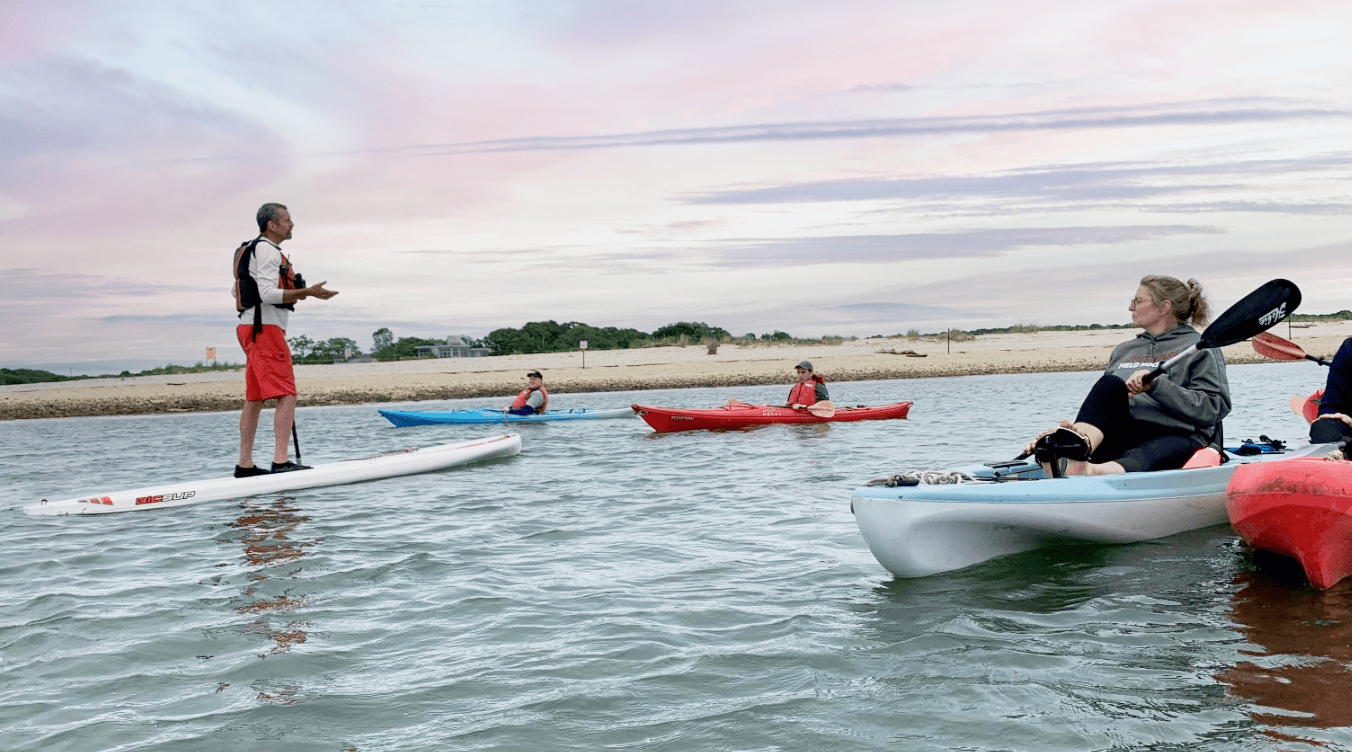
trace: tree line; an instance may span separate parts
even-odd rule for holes
[[[597,327],[578,322],[559,323],[550,320],[528,323],[520,328],[502,328],[492,331],[482,339],[465,338],[469,347],[489,347],[494,355],[524,354],[573,351],[585,340],[591,350],[626,349],[656,344],[697,343],[733,339],[727,330],[700,322],[680,322],[664,326],[650,333],[631,328]],[[342,336],[318,342],[302,335],[287,339],[296,363],[327,363],[366,355],[356,341]],[[396,338],[389,328],[383,327],[372,333],[372,346],[369,356],[380,361],[418,358],[417,348],[445,344],[444,340],[413,337]],[[788,340],[790,335],[777,331],[772,334],[761,335],[763,339]],[[747,334],[745,338],[756,339],[756,334]]]
[[[519,329],[503,328],[492,331],[483,340],[485,345],[492,348],[494,355],[523,354],[574,351],[580,348],[580,342],[586,341],[590,350],[628,349],[659,343],[722,341],[732,338],[725,329],[710,326],[701,322],[680,322],[662,327],[649,334],[632,328],[596,327],[578,322],[559,323],[550,320],[528,323]]]

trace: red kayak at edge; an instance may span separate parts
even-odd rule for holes
[[[1309,459],[1294,459],[1290,461],[1248,464],[1237,467],[1226,491],[1226,510],[1232,526],[1239,535],[1253,547],[1293,558],[1301,564],[1311,585],[1326,590],[1352,573],[1352,462]]]
[[[734,403],[721,407],[697,409],[672,408],[632,405],[634,412],[658,432],[669,432],[700,429],[733,429],[775,423],[817,423],[906,418],[912,403],[908,401],[884,406],[841,407],[828,417],[815,415],[805,409],[795,409],[783,406]]]
[[[1320,389],[1306,397],[1302,397],[1298,396],[1293,398],[1290,403],[1292,410],[1303,417],[1307,423],[1312,423],[1318,417],[1321,399],[1324,393],[1324,389]]]

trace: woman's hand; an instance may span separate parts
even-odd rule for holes
[[[1330,413],[1328,414],[1322,414],[1317,417],[1316,420],[1323,419],[1335,419],[1339,420],[1350,427],[1352,427],[1352,417],[1342,413]]]
[[[1152,372],[1148,369],[1143,369],[1135,372],[1128,377],[1125,382],[1129,396],[1133,397],[1139,394],[1150,391],[1154,381],[1147,383],[1144,378]]]

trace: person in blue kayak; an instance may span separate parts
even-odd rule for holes
[[[1352,338],[1348,338],[1342,344],[1330,363],[1325,389],[1319,399],[1319,414],[1310,426],[1310,441],[1315,444],[1340,442],[1352,436]]]
[[[818,402],[829,400],[829,395],[824,378],[814,372],[813,364],[807,360],[803,360],[795,368],[797,376],[797,382],[791,389],[787,402],[788,406],[795,409],[804,409]]]
[[[1091,389],[1073,422],[1066,420],[1041,435],[1026,448],[1053,478],[1061,474],[1061,460],[1065,460],[1066,475],[1095,475],[1181,468],[1199,448],[1221,445],[1221,420],[1232,410],[1224,359],[1219,348],[1202,349],[1174,364],[1151,382],[1144,379],[1151,370],[1200,340],[1200,334],[1192,324],[1202,327],[1210,316],[1200,283],[1193,279],[1183,282],[1171,277],[1153,275],[1144,277],[1129,306],[1133,323],[1145,330],[1134,339],[1116,346],[1104,374]]]
[[[543,384],[543,375],[537,370],[527,373],[528,383],[527,387],[518,393],[512,405],[506,412],[515,415],[523,415],[542,414],[546,411],[549,395]]]

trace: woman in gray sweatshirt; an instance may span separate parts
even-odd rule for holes
[[[1059,474],[1059,459],[1067,459],[1066,475],[1112,474],[1182,467],[1197,449],[1221,444],[1221,421],[1232,409],[1223,357],[1219,348],[1202,349],[1174,364],[1148,384],[1143,379],[1153,368],[1200,340],[1200,333],[1189,323],[1204,326],[1210,314],[1199,283],[1191,278],[1185,283],[1169,276],[1144,276],[1129,307],[1134,324],[1145,330],[1139,336],[1114,348],[1108,367],[1085,399],[1074,422],[1063,420],[1060,426],[1046,432],[1028,447],[1052,474]]]

